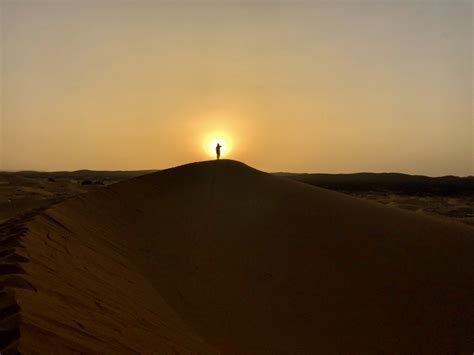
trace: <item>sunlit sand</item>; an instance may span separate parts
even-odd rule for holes
[[[398,354],[417,348],[423,353],[447,353],[457,341],[458,349],[467,349],[473,329],[468,310],[472,301],[472,279],[474,243],[472,228],[453,222],[444,222],[267,174],[235,161],[224,160],[185,165],[105,187],[54,206],[46,211],[14,220],[1,227],[3,252],[12,266],[4,269],[4,282],[15,289],[15,300],[21,310],[21,319],[11,320],[11,324],[17,324],[21,333],[12,333],[11,344],[17,344],[21,353],[64,353],[70,350],[105,353],[262,353],[323,352],[358,353],[386,348]]]

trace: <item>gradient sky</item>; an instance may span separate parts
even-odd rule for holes
[[[393,171],[431,175],[474,175],[473,120],[472,105],[473,5],[471,0],[409,1],[400,0],[348,1],[181,1],[1,0],[1,169],[71,170],[76,169],[137,169],[162,168],[209,158],[202,149],[202,141],[209,132],[222,131],[232,137],[234,147],[230,157],[267,171],[324,172]]]

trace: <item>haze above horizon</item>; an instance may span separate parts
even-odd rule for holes
[[[214,142],[213,137],[226,137],[233,147],[226,158],[242,161],[265,171],[346,173],[365,171],[434,175],[474,175],[472,93],[472,1],[368,1],[222,1],[145,1],[7,0],[1,2],[1,65],[0,170],[78,170],[85,167],[95,170],[141,170],[167,167],[208,159],[209,147],[204,142]]]

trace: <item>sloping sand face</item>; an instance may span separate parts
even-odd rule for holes
[[[3,251],[2,268],[2,320],[1,347],[12,351],[65,353],[75,351],[105,353],[308,353],[470,353],[474,347],[474,236],[471,228],[453,223],[439,221],[263,173],[237,162],[223,160],[186,165],[117,184],[57,205],[33,218],[14,221],[1,229]]]

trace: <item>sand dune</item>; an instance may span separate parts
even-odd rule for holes
[[[273,354],[280,353],[394,353],[438,354],[472,352],[474,347],[474,237],[472,228],[455,223],[440,221],[263,173],[238,162],[225,160],[191,164],[140,177],[73,198],[36,215],[32,214],[12,220],[0,227],[1,293],[0,347],[3,351],[30,353],[177,353]]]

